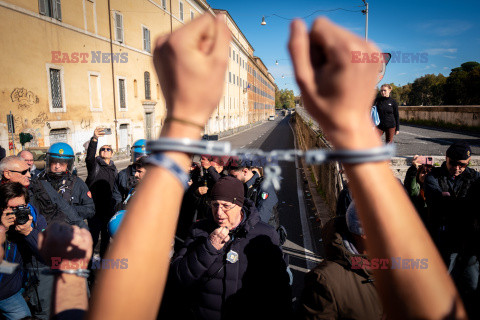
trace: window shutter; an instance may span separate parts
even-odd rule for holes
[[[123,17],[121,14],[117,13],[115,13],[115,17],[116,35],[116,40],[119,42],[123,43]]]
[[[144,51],[151,52],[150,41],[150,33],[149,29],[145,28],[143,28],[143,35],[144,47]]]
[[[119,79],[119,86],[120,104],[120,108],[126,108],[125,93],[125,80],[123,79]]]
[[[39,13],[43,15],[49,15],[47,14],[48,10],[48,5],[47,0],[39,0]]]
[[[149,72],[145,72],[144,74],[145,84],[145,99],[147,100],[151,100],[150,80],[150,76]]]
[[[53,0],[53,18],[54,18],[60,21],[62,20],[61,9],[61,0]]]

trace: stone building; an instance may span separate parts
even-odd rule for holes
[[[0,0],[0,28],[2,32],[0,58],[3,66],[0,78],[0,145],[7,150],[7,155],[14,152],[8,150],[10,138],[7,129],[7,114],[12,113],[15,125],[15,147],[20,149],[19,132],[32,133],[33,139],[28,146],[47,146],[60,141],[70,143],[76,152],[84,152],[84,146],[97,126],[110,127],[113,134],[103,138],[99,145],[109,143],[120,151],[127,151],[134,141],[141,138],[151,139],[157,136],[165,118],[165,103],[152,62],[152,54],[155,37],[168,33],[206,12],[211,14],[224,13],[232,35],[229,64],[225,79],[225,88],[222,100],[205,128],[205,132],[212,134],[265,119],[269,105],[274,106],[274,80],[259,59],[253,56],[253,48],[229,14],[223,10],[214,10],[203,0]],[[258,100],[265,116],[250,117],[252,101]],[[262,75],[250,81],[250,73]]]

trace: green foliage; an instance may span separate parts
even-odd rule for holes
[[[463,63],[460,67],[452,69],[448,78],[441,74],[427,74],[417,79],[412,83],[400,87],[390,83],[392,89],[391,96],[401,105],[429,106],[442,105],[476,105],[480,104],[480,63],[473,61]]]
[[[295,107],[295,96],[293,90],[281,89],[283,90],[277,90],[275,96],[275,104],[276,108],[281,108],[286,109]]]

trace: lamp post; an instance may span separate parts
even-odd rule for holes
[[[278,61],[290,60],[288,59],[277,59],[279,60],[275,60],[275,64],[278,65],[279,64]]]
[[[365,9],[363,10],[362,11],[363,15],[364,13],[366,17],[365,28],[365,39],[367,42],[368,38],[368,17],[369,9],[368,11],[369,6],[366,0],[361,0],[363,1],[365,5]]]

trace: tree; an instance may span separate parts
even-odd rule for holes
[[[275,100],[275,106],[278,108],[283,108],[285,109],[290,108],[294,108],[295,106],[295,96],[293,90],[284,89],[276,91]]]

